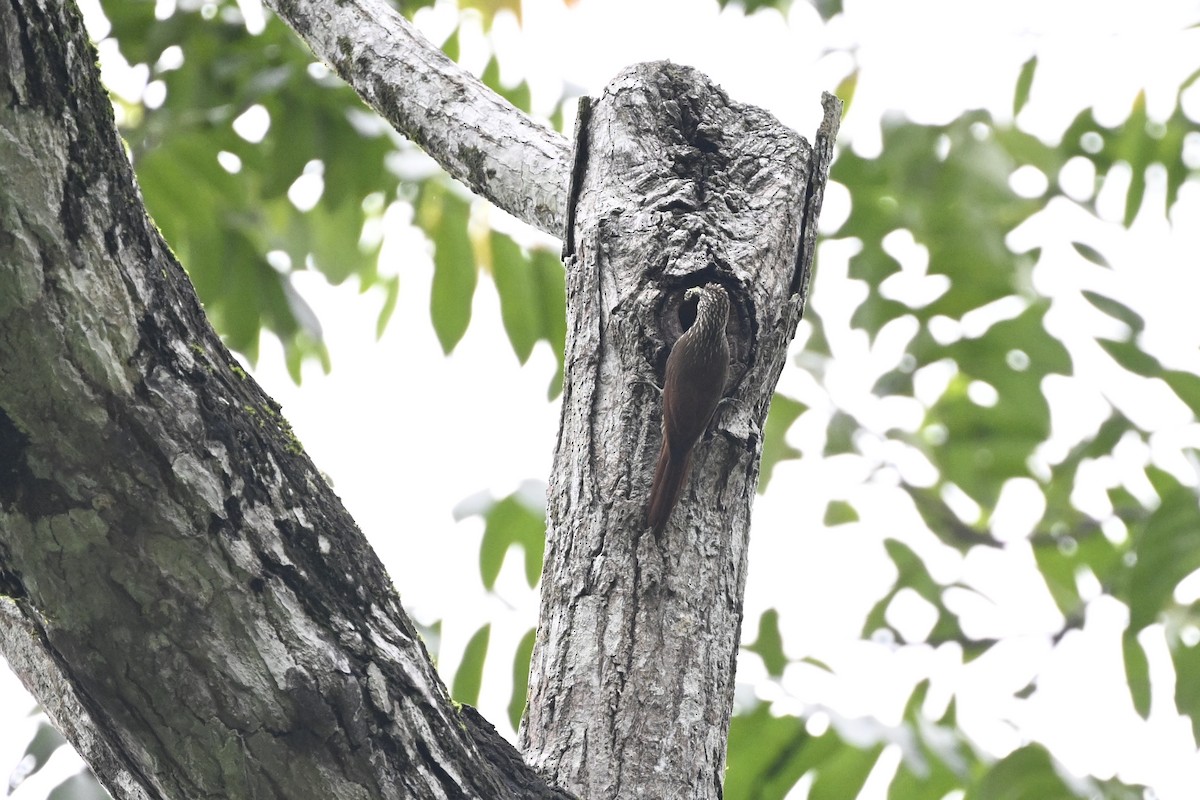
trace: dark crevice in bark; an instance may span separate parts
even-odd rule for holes
[[[68,506],[53,496],[53,483],[32,476],[25,457],[29,441],[28,436],[18,429],[6,412],[0,407],[0,506],[7,510],[14,510],[36,519]],[[46,504],[47,499],[52,499],[52,503]],[[39,483],[48,485],[43,488]]]
[[[801,294],[803,299],[807,299],[808,288],[810,283],[814,254],[806,243],[809,238],[809,225],[815,222],[815,214],[812,214],[812,222],[810,222],[810,215],[816,194],[816,189],[810,181],[805,193],[803,205],[805,211],[801,221],[801,227],[799,243],[797,248],[793,275],[790,288],[792,294]]]
[[[574,136],[574,156],[569,178],[566,209],[567,215],[563,239],[562,258],[565,262],[575,254],[575,246],[574,233],[578,193],[582,188],[584,173],[587,167],[589,151],[587,145],[593,100],[585,95],[579,101]]]

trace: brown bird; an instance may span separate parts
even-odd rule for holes
[[[657,537],[665,526],[677,502],[688,475],[693,448],[705,431],[724,392],[729,362],[729,349],[725,334],[729,308],[727,292],[718,284],[687,289],[685,300],[698,299],[695,322],[676,341],[667,360],[663,390],[663,440],[650,493],[647,523]]]

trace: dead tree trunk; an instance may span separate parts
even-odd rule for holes
[[[564,254],[568,277],[567,382],[549,499],[549,539],[542,581],[541,617],[520,744],[530,762],[558,785],[587,798],[719,798],[721,791],[742,609],[751,500],[756,490],[765,415],[806,299],[818,216],[841,105],[829,95],[815,148],[760,109],[735,103],[697,71],[664,62],[631,67],[613,82],[599,101],[581,106]],[[724,285],[733,306],[727,331],[732,358],[726,397],[692,459],[692,476],[664,533],[658,538],[646,530],[646,501],[661,437],[660,389],[667,352],[683,328],[685,289],[713,282]]]

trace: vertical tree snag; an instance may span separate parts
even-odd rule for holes
[[[825,116],[813,146],[760,109],[736,103],[693,68],[655,62],[626,69],[598,101],[581,104],[564,250],[568,279],[568,345],[562,419],[548,499],[548,544],[542,582],[541,615],[521,744],[528,760],[554,783],[591,800],[623,797],[720,798],[741,619],[751,498],[756,488],[764,418],[807,296],[817,220],[839,119],[840,101],[825,95]],[[725,401],[718,407],[708,437],[697,445],[679,504],[659,539],[646,530],[646,501],[660,441],[662,375],[670,345],[685,327],[685,289],[711,282],[724,286],[732,302],[727,333],[732,354]]]

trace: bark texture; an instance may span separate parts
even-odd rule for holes
[[[209,326],[186,277],[144,212],[77,9],[51,0],[0,3],[0,308],[0,596],[0,640],[5,656],[116,798],[297,798],[552,797],[544,786],[477,714],[454,708],[378,559],[279,416],[279,408],[239,368]]]
[[[735,103],[697,71],[666,63],[632,66],[613,82],[598,102],[581,107],[564,253],[568,274],[567,380],[548,505],[549,537],[542,582],[541,617],[521,742],[528,760],[554,783],[591,800],[623,798],[720,798],[740,627],[751,501],[757,485],[764,419],[808,290],[816,227],[841,105],[826,94],[824,121],[813,146],[760,109]],[[730,295],[730,379],[707,436],[695,448],[690,479],[660,539],[646,530],[646,502],[660,442],[662,375],[670,345],[682,332],[681,305],[687,287],[719,282]]]

